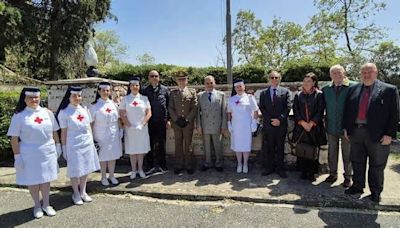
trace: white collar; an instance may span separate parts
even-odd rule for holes
[[[31,108],[27,106],[26,105],[25,110],[26,110],[30,112],[38,112],[42,109],[41,108],[39,105],[36,109],[32,108]]]

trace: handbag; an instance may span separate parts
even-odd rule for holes
[[[305,131],[303,130],[301,134],[297,140],[292,144],[291,145],[291,151],[293,155],[298,157],[310,160],[318,160],[319,156],[319,147],[305,143],[301,142],[299,143],[300,140],[303,135],[304,135]]]

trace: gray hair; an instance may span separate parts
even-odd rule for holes
[[[344,67],[339,64],[338,64],[331,66],[329,71],[330,75],[333,71],[338,70],[342,73],[343,73],[344,75],[345,71]]]

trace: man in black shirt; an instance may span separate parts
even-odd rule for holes
[[[160,76],[158,72],[154,70],[149,72],[148,77],[149,85],[143,90],[143,94],[147,96],[151,105],[152,115],[148,123],[150,139],[151,151],[146,155],[145,160],[145,165],[148,171],[160,171],[162,172],[167,170],[166,159],[166,129],[169,128],[170,124],[168,120],[168,113],[169,89],[165,86],[160,84]]]

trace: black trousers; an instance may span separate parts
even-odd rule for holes
[[[385,146],[380,144],[380,142],[373,142],[370,138],[368,132],[366,128],[356,128],[350,138],[351,147],[350,158],[353,168],[353,186],[359,189],[363,189],[365,186],[365,181],[367,158],[369,159],[368,182],[371,193],[378,194],[378,195],[383,191],[384,175],[384,170],[386,166],[390,150],[390,146],[388,145]]]
[[[154,167],[166,167],[166,122],[149,122],[148,128],[149,126],[150,146],[151,150],[150,152],[146,154],[145,159],[146,168],[150,169]]]
[[[265,168],[268,170],[284,171],[284,149],[285,141],[287,130],[287,125],[277,127],[269,126],[263,128],[263,134],[262,149],[264,160]]]

